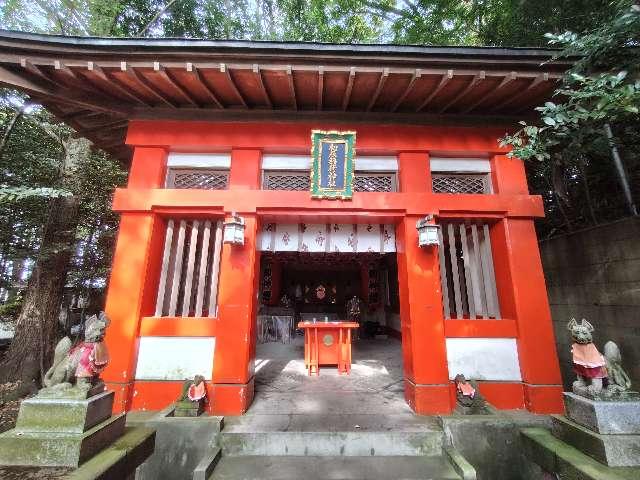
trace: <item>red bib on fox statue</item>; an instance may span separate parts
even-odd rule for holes
[[[77,378],[88,378],[96,376],[105,368],[109,361],[109,357],[106,345],[103,340],[98,342],[83,342],[72,349],[70,355],[78,354],[78,365],[75,373]]]
[[[601,354],[593,343],[583,344],[573,343],[571,348],[573,365],[573,369],[576,374],[589,378],[606,378],[608,374],[606,367],[606,362],[604,356]]]

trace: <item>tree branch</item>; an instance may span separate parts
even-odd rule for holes
[[[0,142],[0,159],[1,159],[5,149],[7,143],[10,136],[18,121],[24,113],[24,107],[17,109],[9,122]]]
[[[176,1],[177,0],[170,0],[164,7],[157,12],[151,20],[147,23],[143,29],[138,32],[136,36],[144,36],[145,32],[158,20],[160,16],[168,10]]]

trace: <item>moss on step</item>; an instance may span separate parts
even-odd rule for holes
[[[554,437],[548,430],[540,428],[526,428],[521,431],[528,456],[545,470],[562,475],[562,479],[573,480],[637,480],[640,476],[640,468],[614,468],[605,466],[571,446]]]

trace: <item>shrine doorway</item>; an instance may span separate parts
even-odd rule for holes
[[[389,413],[411,412],[404,398],[402,352],[400,325],[397,261],[395,253],[343,253],[263,252],[261,258],[259,304],[256,329],[255,399],[248,413],[308,413],[311,408],[317,413],[329,412],[340,404],[343,413],[360,413],[370,405],[389,409]],[[346,320],[348,316],[347,301],[355,296],[360,299],[361,313],[359,333],[352,343],[352,366],[350,375],[339,375],[335,366],[321,367],[319,376],[309,376],[304,364],[304,333],[296,327],[299,321],[331,321]]]

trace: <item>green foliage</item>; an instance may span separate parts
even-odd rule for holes
[[[194,38],[311,41],[351,43],[378,42],[441,45],[466,45],[541,46],[547,43],[543,35],[548,32],[559,34],[569,29],[581,33],[610,18],[616,8],[607,0],[476,0],[470,1],[448,0],[129,0],[7,0],[0,7],[0,23],[6,28],[73,35],[186,37]]]
[[[562,210],[564,228],[571,230],[572,226],[598,223],[597,216],[610,220],[624,215],[622,194],[612,171],[610,146],[604,130],[606,124],[611,127],[615,135],[614,142],[624,154],[632,180],[632,194],[638,195],[638,185],[632,179],[640,173],[640,152],[637,129],[640,118],[640,49],[640,7],[627,0],[615,3],[619,13],[610,21],[582,35],[571,32],[548,35],[551,45],[564,47],[557,57],[571,57],[576,59],[575,65],[565,76],[561,85],[554,94],[554,102],[548,102],[536,109],[540,113],[538,123],[519,122],[523,127],[501,139],[501,145],[514,147],[508,155],[527,160],[534,160],[550,166],[532,166],[537,173],[530,176],[530,182],[535,186],[543,171],[552,181],[541,185],[543,192],[548,191],[556,198],[547,200],[557,211]],[[580,181],[582,192],[578,193],[576,185]],[[587,205],[589,212],[585,214],[581,205]]]
[[[0,305],[0,322],[12,322],[16,320],[19,313],[22,307],[24,298],[21,292],[17,294],[8,300],[8,301]]]
[[[0,170],[2,174],[0,181],[0,287],[14,287],[21,282],[16,269],[26,261],[35,258],[40,246],[42,231],[48,212],[50,197],[74,195],[79,198],[79,225],[76,232],[76,244],[72,249],[75,253],[67,284],[79,290],[85,289],[88,283],[103,282],[108,273],[117,223],[117,215],[111,211],[111,198],[114,187],[125,183],[126,172],[121,165],[101,152],[90,153],[70,160],[69,149],[76,140],[71,129],[59,123],[44,109],[37,109],[21,116],[10,134],[0,157]],[[0,91],[0,98],[8,99],[0,110],[0,122],[2,135],[17,111],[15,104],[21,102],[14,92]]]
[[[616,5],[609,0],[493,0],[471,2],[474,6],[476,22],[479,26],[477,35],[481,43],[486,45],[543,47],[547,45],[544,33],[561,34],[569,30],[578,33],[587,31],[609,20],[615,15]]]
[[[565,160],[575,155],[584,155],[589,146],[589,138],[602,136],[604,123],[621,123],[638,121],[640,101],[640,80],[627,81],[627,71],[622,70],[615,74],[600,74],[588,77],[575,73],[570,73],[563,86],[556,91],[555,96],[565,100],[561,103],[546,102],[544,106],[537,107],[543,126],[529,125],[522,121],[523,128],[501,140],[501,146],[511,145],[514,149],[508,154],[525,160],[550,160],[553,154],[561,155]]]
[[[50,198],[62,196],[70,196],[71,194],[67,191],[51,188],[44,187],[38,188],[33,188],[24,186],[22,187],[6,187],[0,186],[0,203],[12,203],[33,197],[46,198]]]

